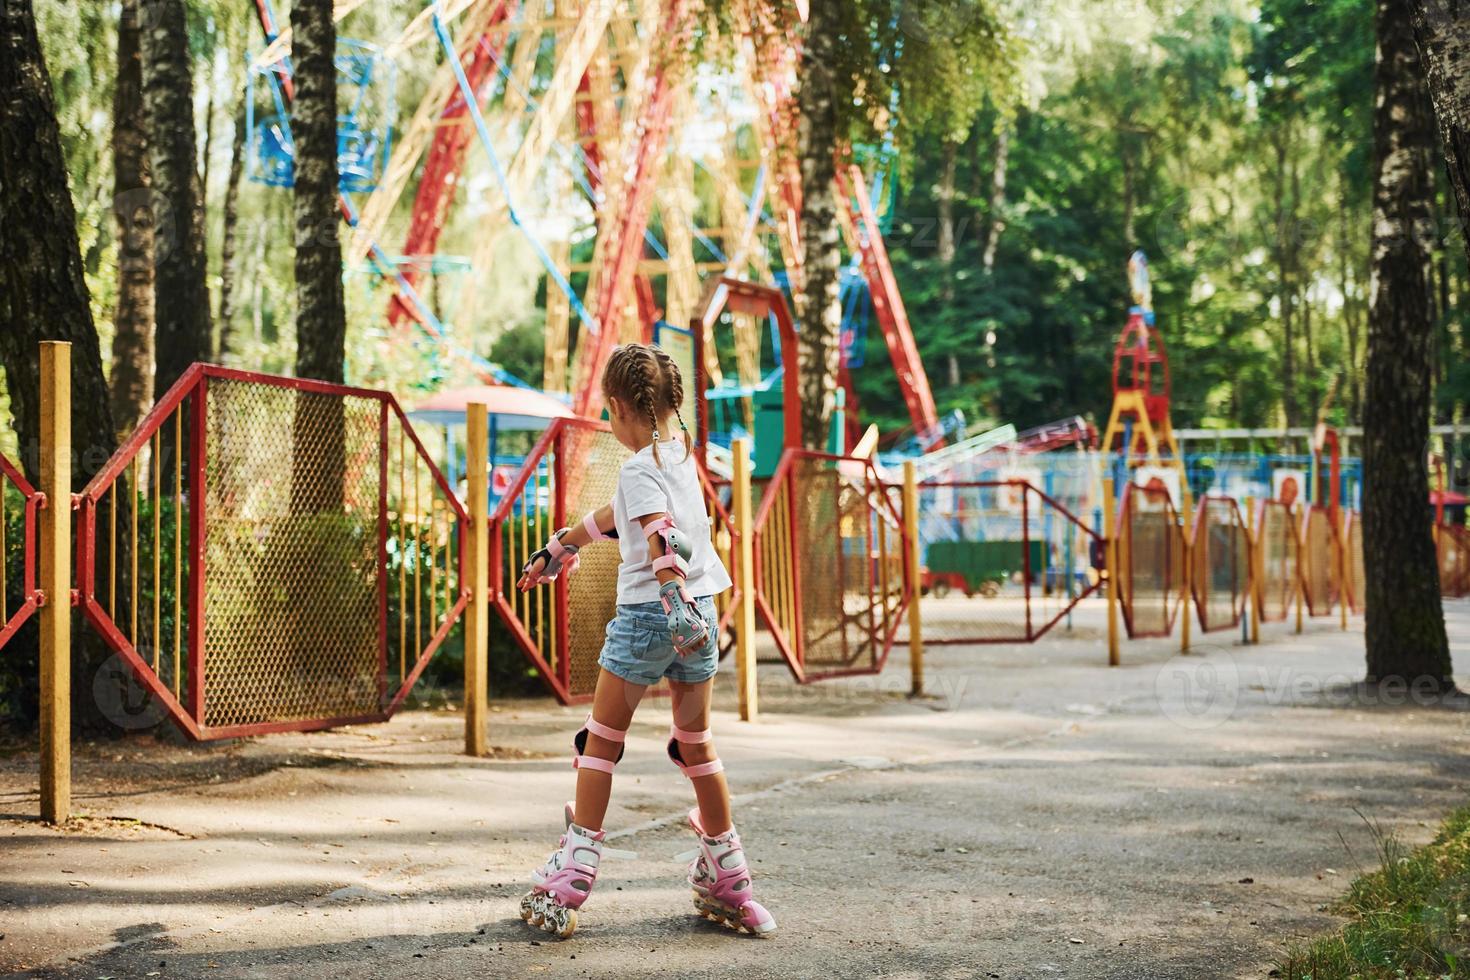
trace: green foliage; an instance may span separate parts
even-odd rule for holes
[[[1372,824],[1382,867],[1357,879],[1334,910],[1350,920],[1339,932],[1291,950],[1275,974],[1289,980],[1431,980],[1470,977],[1470,808],[1461,808],[1447,818],[1432,843],[1416,850]]]
[[[947,266],[938,250],[943,174],[942,128],[910,143],[889,251],[940,411],[959,408],[975,423],[1010,421],[1023,427],[1078,413],[1103,420],[1111,400],[1111,350],[1129,304],[1124,265],[1132,248],[1143,248],[1151,260],[1158,324],[1172,360],[1175,425],[1311,425],[1337,382],[1328,417],[1340,425],[1360,422],[1369,276],[1373,6],[1366,0],[1268,0],[1255,8],[1232,0],[1214,0],[1182,7],[1055,2],[1025,17],[1010,13],[1017,85],[990,88],[960,148],[954,185],[954,261]],[[1435,286],[1444,293],[1437,373],[1439,422],[1461,414],[1470,390],[1460,298],[1469,282],[1458,240],[1437,243]],[[873,328],[856,382],[863,409],[888,431],[909,425],[880,334]],[[998,209],[991,203],[998,130],[1011,127],[1005,190]],[[992,271],[984,267],[985,246],[994,221],[1003,222]],[[1453,214],[1450,198],[1441,194],[1440,215]]]

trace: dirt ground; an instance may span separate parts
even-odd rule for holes
[[[1420,843],[1470,785],[1469,714],[1446,708],[1364,703],[1351,687],[1362,671],[1360,624],[1344,635],[1332,621],[1311,621],[1302,637],[1268,625],[1258,647],[1215,633],[1183,659],[1168,641],[1125,644],[1123,667],[1105,667],[1096,604],[1088,604],[1074,626],[1032,646],[941,646],[928,651],[929,698],[910,700],[904,650],[896,649],[883,676],[797,687],[780,664],[762,666],[760,723],[735,720],[731,676],[720,676],[715,727],[760,897],[781,923],[773,938],[740,937],[695,917],[675,854],[689,847],[687,786],[663,757],[667,708],[651,701],[635,721],[608,820],[616,846],[638,851],[636,860],[607,861],[576,937],[561,943],[526,928],[515,912],[528,873],[556,843],[561,805],[572,790],[567,745],[584,712],[539,699],[493,703],[490,759],[461,757],[462,721],[454,712],[409,712],[382,726],[182,748],[149,738],[80,747],[75,768],[78,827],[62,832],[36,822],[35,751],[21,747],[0,760],[0,971],[35,977],[670,977],[719,972],[748,977],[1208,978],[1265,976],[1284,944],[1334,925],[1324,906],[1375,859],[1372,824]],[[1470,602],[1446,604],[1456,663],[1470,663]]]

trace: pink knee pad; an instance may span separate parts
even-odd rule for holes
[[[698,744],[712,741],[712,732],[708,729],[696,732],[682,730],[676,727],[671,727],[671,735],[667,748],[670,759],[686,778],[692,779],[721,772],[725,770],[722,761],[717,758],[705,763],[694,765],[688,765],[684,762],[679,748],[680,744]]]
[[[575,753],[572,764],[574,769],[589,769],[611,774],[623,757],[626,732],[609,727],[598,722],[589,714],[583,726],[574,737]],[[586,755],[586,745],[589,734],[596,735],[608,741],[619,743],[618,759],[611,761]]]

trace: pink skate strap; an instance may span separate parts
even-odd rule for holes
[[[547,552],[554,558],[560,560],[576,553],[570,552],[561,542],[559,535],[553,534],[548,540],[546,546]]]
[[[704,743],[712,740],[712,731],[708,729],[701,731],[686,731],[676,727],[671,727],[671,737],[680,743],[693,744]]]
[[[613,536],[602,531],[598,526],[595,518],[597,512],[589,512],[583,519],[582,525],[591,540],[614,540]]]
[[[592,734],[609,741],[621,743],[625,741],[626,732],[615,729],[598,722],[589,714],[583,727]]]

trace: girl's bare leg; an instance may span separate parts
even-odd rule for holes
[[[595,690],[591,716],[599,723],[620,731],[627,731],[646,687],[629,682],[602,668]],[[610,798],[612,774],[588,768],[578,768],[573,818],[578,825],[592,831],[601,830]],[[610,761],[616,761],[623,744],[609,741],[589,732],[586,744],[586,755]]]
[[[717,837],[731,828],[732,820],[728,788],[723,771],[691,779],[705,833]],[[673,722],[676,727],[686,731],[697,732],[709,729],[712,680],[694,684],[687,684],[671,680]],[[713,741],[700,743],[680,743],[678,747],[685,764],[691,766],[709,762],[716,758]]]

